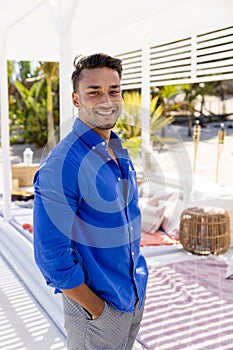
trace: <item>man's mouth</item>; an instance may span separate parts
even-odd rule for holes
[[[114,112],[115,114],[115,110],[103,111],[99,111],[101,110],[95,112],[98,113],[96,114],[103,116],[109,116],[113,114]]]

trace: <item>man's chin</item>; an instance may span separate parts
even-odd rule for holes
[[[113,129],[116,124],[117,123],[110,123],[112,124],[108,123],[110,124],[105,124],[96,126],[97,129],[102,130],[109,130]]]

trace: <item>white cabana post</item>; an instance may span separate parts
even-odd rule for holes
[[[71,129],[73,124],[73,109],[71,99],[72,90],[71,83],[71,73],[73,57],[72,54],[72,35],[71,31],[73,19],[78,2],[77,0],[73,0],[65,3],[59,0],[55,1],[50,0],[48,4],[50,10],[50,14],[53,20],[59,40],[59,80],[60,88],[59,86],[60,104],[60,139],[64,138],[68,133]]]
[[[150,170],[151,165],[150,162],[150,153],[151,155],[150,146],[150,68],[149,43],[146,43],[142,50],[142,81],[141,94],[142,98],[141,113],[141,137],[142,157],[143,167],[144,171]]]
[[[10,152],[9,127],[9,120],[8,97],[8,90],[7,67],[7,62],[5,54],[6,46],[7,32],[2,32],[0,38],[0,99],[0,104],[1,126],[1,143],[3,158],[2,156],[3,166],[2,170],[3,172],[3,216],[5,220],[9,220],[11,216],[11,189]]]

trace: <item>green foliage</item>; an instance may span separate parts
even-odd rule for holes
[[[141,144],[141,106],[142,102],[141,95],[139,92],[132,91],[134,92],[125,92],[123,97],[122,108],[122,115],[118,120],[116,126],[116,131],[123,141],[124,147],[127,147],[132,157],[133,158],[137,157]],[[167,125],[172,122],[173,118],[171,117],[165,118],[163,115],[164,108],[162,105],[158,105],[159,96],[154,96],[156,97],[151,98],[150,111],[150,126],[151,140],[154,133]]]
[[[37,62],[21,61],[20,62],[8,61],[8,68],[9,94],[9,109],[10,123],[11,143],[20,142],[34,143],[39,146],[44,146],[47,142],[48,137],[47,108],[47,86],[46,73],[42,70],[46,68],[46,62]],[[51,79],[53,105],[53,116],[55,126],[59,125],[59,98],[58,93],[59,85],[57,71],[55,73],[56,79]],[[48,65],[54,65],[54,63],[48,63]]]
[[[122,103],[122,114],[120,118],[118,120],[116,125],[116,129],[118,133],[118,134],[122,139],[123,140],[127,140],[134,137],[140,136],[141,132],[141,123],[140,119],[141,103],[141,97],[140,93],[136,92],[125,92],[124,95]]]
[[[15,86],[21,96],[23,102],[25,106],[25,116],[24,120],[25,130],[24,138],[25,142],[30,143],[35,143],[39,146],[45,145],[47,141],[47,135],[46,131],[47,127],[46,122],[46,100],[43,96],[44,80],[40,80],[35,83],[29,88],[25,87],[21,82],[17,81],[15,82]]]

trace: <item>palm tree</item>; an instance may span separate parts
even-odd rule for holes
[[[53,109],[53,101],[52,86],[53,80],[58,80],[58,62],[43,62],[40,67],[40,70],[44,73],[44,77],[46,81],[47,89],[47,118],[48,138],[47,144],[48,146],[49,151],[50,150],[56,145],[55,130],[54,126]]]
[[[39,62],[39,65],[35,71],[37,75],[29,78],[25,78],[27,69],[27,66],[20,66],[25,80],[21,81],[16,81],[14,84],[19,92],[27,108],[27,114],[29,114],[26,123],[27,125],[30,121],[31,126],[33,119],[33,128],[31,127],[31,131],[38,135],[37,136],[35,141],[40,145],[44,145],[44,142],[47,142],[48,151],[50,150],[56,145],[55,130],[53,111],[53,85],[54,81],[58,85],[58,62]],[[44,125],[45,123],[43,115],[45,113],[47,121],[47,132],[44,131]],[[46,112],[43,110],[46,106]],[[45,99],[44,93],[46,93],[46,97]],[[29,112],[33,110],[33,114]]]

